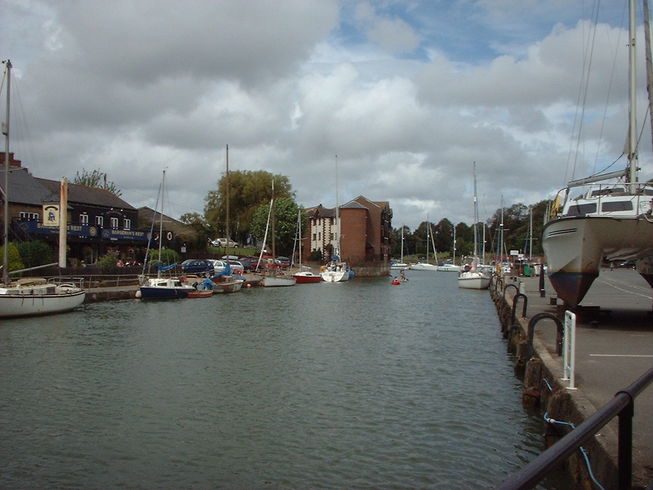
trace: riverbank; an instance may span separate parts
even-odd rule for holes
[[[634,270],[618,270],[612,271],[605,269],[595,282],[583,303],[584,308],[577,312],[576,341],[575,389],[569,389],[569,381],[563,381],[563,366],[557,343],[555,321],[544,317],[548,314],[561,318],[564,312],[549,282],[545,281],[544,295],[540,294],[539,278],[506,278],[504,284],[490,290],[500,317],[503,332],[509,343],[508,349],[515,354],[515,371],[524,377],[523,405],[527,408],[537,408],[554,420],[578,425],[596,412],[620,390],[626,387],[649,369],[653,360],[653,333],[651,312],[652,290]],[[653,479],[653,421],[650,415],[653,411],[653,389],[647,389],[635,401],[635,415],[633,421],[633,487],[646,487]],[[589,459],[594,477],[606,488],[617,488],[617,423],[615,419],[603,428],[593,440],[584,446],[589,452]],[[567,469],[573,479],[579,486],[588,484],[590,477],[583,457],[579,453],[568,460]],[[568,424],[547,424],[545,435],[547,447],[569,432]],[[528,352],[527,344],[529,324],[534,318],[533,355]],[[520,290],[527,298],[519,297],[513,318],[513,299]]]

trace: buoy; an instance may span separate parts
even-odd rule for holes
[[[136,291],[135,296],[137,299],[140,298],[141,298],[141,293],[140,289]]]

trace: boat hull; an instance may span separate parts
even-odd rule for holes
[[[342,269],[344,270],[334,270],[336,271],[330,270],[324,271],[320,274],[323,281],[332,283],[339,282],[344,282],[349,280],[349,271]]]
[[[0,294],[0,317],[3,318],[45,315],[64,312],[72,310],[80,306],[85,300],[85,291],[75,288],[65,292],[61,292],[53,294]]]
[[[438,267],[435,265],[427,263],[422,263],[420,262],[411,266],[410,267],[411,270],[420,271],[427,271],[434,272],[438,270]]]
[[[297,284],[317,283],[321,282],[322,278],[321,275],[315,274],[311,272],[300,272],[293,275]]]
[[[489,275],[484,274],[480,272],[462,272],[458,278],[458,287],[466,289],[475,289],[480,290],[487,289],[489,286],[491,278]]]
[[[187,294],[195,288],[175,287],[141,286],[139,290],[141,299],[174,299],[185,298],[189,295]]]
[[[578,305],[582,300],[598,275],[603,261],[638,260],[638,270],[645,278],[647,271],[643,264],[648,263],[653,255],[653,224],[642,217],[624,218],[596,217],[597,216],[559,218],[546,223],[543,232],[543,246],[546,257],[549,278],[558,296],[569,305]]]
[[[294,277],[267,276],[262,279],[262,285],[265,287],[284,287],[293,286],[297,283]]]

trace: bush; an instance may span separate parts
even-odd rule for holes
[[[157,250],[150,251],[150,255],[148,260],[151,262],[160,262],[164,265],[169,265],[173,263],[178,263],[180,259],[179,254],[175,250],[167,249],[161,249],[161,258],[159,258],[159,251]]]
[[[13,242],[9,242],[7,250],[8,254],[8,270],[11,271],[18,270],[26,268],[25,267],[21,259],[19,251],[17,247]],[[0,256],[3,257],[4,252],[4,246],[0,246]],[[0,261],[3,260],[0,257]]]
[[[47,264],[50,264],[56,261],[53,251],[47,243],[40,241],[30,241],[16,244],[21,259],[25,267],[34,267]]]
[[[114,272],[117,268],[117,258],[115,254],[110,253],[102,257],[97,260],[97,267],[103,272]]]

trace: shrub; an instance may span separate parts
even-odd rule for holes
[[[21,259],[19,251],[17,247],[13,242],[9,242],[7,250],[8,256],[8,270],[11,271],[18,270],[26,268],[25,267]],[[4,246],[0,246],[0,257],[2,257],[4,253]]]
[[[30,241],[28,242],[23,242],[16,245],[22,261],[25,267],[34,267],[52,263],[56,261],[53,251],[47,243],[40,241]]]
[[[109,253],[98,259],[96,264],[99,269],[103,272],[114,272],[117,268],[117,258],[115,254]]]

